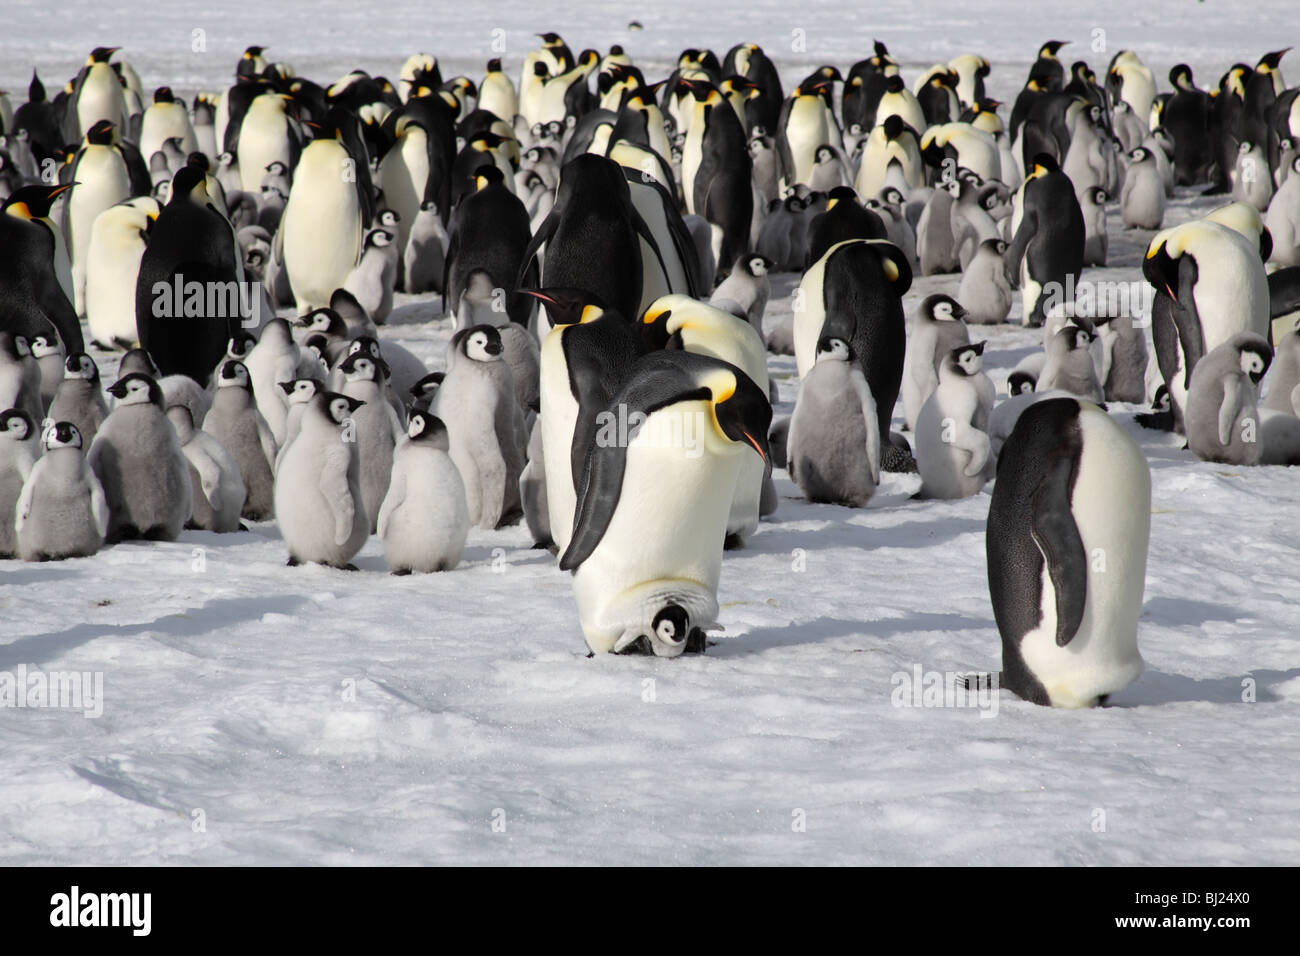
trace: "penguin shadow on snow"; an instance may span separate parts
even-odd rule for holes
[[[841,541],[837,538],[824,542],[833,546],[840,543],[849,544],[865,552],[886,548],[900,548],[915,549],[926,548],[972,533],[983,534],[987,523],[979,519],[940,516],[934,520],[915,520],[884,528],[872,528],[853,521],[865,510],[824,504],[811,514],[786,517],[786,521],[803,523],[815,521],[824,525],[818,530],[783,528],[782,523],[762,522],[759,533],[751,538],[744,548],[727,552],[728,557],[744,557],[747,553],[789,555],[793,548],[808,546],[810,534],[822,534],[828,526],[840,526],[848,533],[862,537]],[[907,501],[906,496],[899,496],[899,503]]]
[[[88,622],[75,625],[62,631],[24,637],[0,647],[0,671],[22,664],[39,666],[101,637],[126,637],[153,633],[174,638],[193,638],[249,622],[256,622],[268,613],[290,614],[311,601],[305,595],[272,595],[249,598],[213,598],[199,607],[166,615],[151,621],[122,625]]]
[[[1147,669],[1135,683],[1111,696],[1105,706],[1117,708],[1132,708],[1180,703],[1242,704],[1246,688],[1243,683],[1248,678],[1254,681],[1255,703],[1277,703],[1294,697],[1285,697],[1276,693],[1272,688],[1300,677],[1300,667],[1285,671],[1271,670],[1254,670],[1239,676],[1199,679],[1179,674],[1166,673]]]
[[[825,617],[802,623],[793,623],[783,626],[758,628],[719,640],[709,645],[707,656],[733,657],[759,653],[772,649],[821,642],[843,638],[861,638],[868,642],[894,639],[901,636],[925,632],[964,631],[994,627],[992,620],[980,620],[953,613],[920,613],[902,617],[867,620],[853,620]],[[849,654],[872,650],[870,646],[845,648]]]
[[[16,560],[8,560],[0,563],[0,568],[4,568],[3,587],[19,587],[75,578],[80,580],[81,576],[75,569],[51,566],[54,563],[29,564]],[[69,562],[88,559],[65,559]],[[12,569],[5,567],[6,563],[14,565]]]

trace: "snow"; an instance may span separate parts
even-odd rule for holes
[[[517,528],[471,534],[462,567],[445,574],[391,578],[375,538],[357,559],[358,573],[284,565],[286,551],[272,522],[232,536],[187,531],[177,543],[119,545],[86,559],[36,565],[0,561],[0,668],[103,673],[103,716],[50,708],[0,709],[0,861],[7,864],[840,863],[907,864],[1283,864],[1300,852],[1295,768],[1300,752],[1296,524],[1300,483],[1290,470],[1199,463],[1173,436],[1138,429],[1128,405],[1111,408],[1141,444],[1152,466],[1154,518],[1139,641],[1148,671],[1104,709],[1073,713],[1036,707],[1003,692],[993,717],[971,708],[894,707],[895,674],[997,669],[1001,649],[987,592],[983,535],[989,492],[956,502],[909,501],[920,479],[892,474],[865,510],[806,503],[782,471],[775,473],[782,505],[744,550],[726,555],[720,588],[722,631],[704,658],[586,658],[568,577]],[[168,81],[181,90],[223,82],[244,44],[262,42],[309,74],[329,77],[357,64],[394,75],[408,52],[428,48],[454,69],[481,70],[494,24],[507,24],[508,62],[516,66],[532,30],[558,28],[575,47],[623,42],[637,58],[663,63],[682,46],[754,38],[777,54],[788,86],[804,65],[855,60],[878,35],[915,68],[970,47],[994,59],[993,91],[1015,90],[1039,42],[1052,36],[1084,42],[1095,25],[1157,67],[1187,58],[1206,82],[1227,64],[1287,43],[1267,22],[1287,9],[1280,0],[1261,0],[1240,20],[1227,3],[1103,2],[1042,13],[1005,0],[971,6],[925,0],[873,10],[870,26],[844,30],[840,4],[790,12],[773,1],[712,4],[709,24],[687,23],[676,0],[639,11],[640,34],[569,2],[524,24],[502,3],[442,14],[418,3],[311,4],[312,16],[271,19],[262,7],[211,0],[200,17],[158,4],[130,25],[103,5],[67,0],[55,31],[44,4],[11,1],[4,10],[0,87],[23,89],[32,61],[52,80],[70,73],[95,43],[123,43],[148,86]],[[449,331],[432,298],[404,298],[382,333],[440,369]],[[1040,332],[1004,326],[974,329],[995,382],[1040,341]],[[1126,233],[1111,210],[1112,263],[1086,278],[1132,280],[1148,234]],[[797,392],[793,358],[771,357],[785,415]],[[788,319],[795,276],[778,276],[767,323]],[[919,279],[905,300],[909,312],[931,291],[956,292],[958,276]],[[1180,193],[1165,225],[1205,212],[1212,203]],[[807,29],[807,58],[778,52],[793,28]],[[208,54],[188,52],[192,27],[207,28]]]

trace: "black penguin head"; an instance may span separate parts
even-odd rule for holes
[[[321,391],[314,399],[317,408],[336,425],[344,425],[350,420],[353,413],[366,402],[339,393],[327,391]]]
[[[342,336],[346,334],[346,324],[339,314],[333,309],[328,307],[322,307],[311,311],[298,320],[299,325],[314,333],[326,336]]]
[[[750,445],[762,459],[769,474],[771,469],[771,455],[767,437],[771,426],[772,409],[768,396],[740,369],[725,363],[720,363],[725,370],[708,376],[706,382],[712,397],[714,413],[720,432],[733,442]]]
[[[386,228],[392,228],[397,226],[401,218],[396,210],[386,208],[380,210],[376,216],[376,221],[379,226]],[[430,205],[436,205],[431,200]],[[421,208],[425,208],[422,203]]]
[[[828,336],[821,337],[817,343],[815,363],[820,363],[824,361],[833,361],[852,362],[855,356],[851,344],[845,339],[838,336]]]
[[[1167,385],[1162,383],[1157,389],[1153,397],[1152,404],[1152,411],[1157,413],[1166,412],[1170,412],[1172,408],[1171,396]]]
[[[240,361],[233,359],[229,359],[222,364],[217,382],[217,388],[238,387],[252,393],[252,383],[247,367]]]
[[[504,183],[504,174],[494,163],[483,163],[476,169],[474,174],[475,190],[482,190],[492,185]]]
[[[381,374],[380,367],[376,359],[366,352],[358,351],[350,354],[339,364],[338,368],[348,382],[363,381],[379,382]]]
[[[988,250],[1000,257],[1004,256],[1008,248],[1008,245],[1005,240],[994,238],[990,238],[985,240],[981,243],[980,248]]]
[[[440,418],[426,411],[414,410],[408,414],[407,434],[410,441],[427,443],[447,449],[449,442],[446,426]]]
[[[1047,153],[1038,153],[1033,160],[1030,172],[1026,179],[1032,179],[1060,172],[1059,162],[1051,155]]]
[[[1088,197],[1091,203],[1099,207],[1103,206],[1109,201],[1110,197],[1106,190],[1102,187],[1098,186],[1088,188],[1087,193]]]
[[[1139,146],[1131,151],[1128,156],[1133,163],[1140,163],[1147,160],[1151,157],[1150,151],[1144,147]]]
[[[100,120],[90,127],[85,134],[86,142],[93,145],[106,146],[113,145],[114,127],[113,123],[107,120]]]
[[[933,294],[925,299],[921,305],[921,313],[936,321],[961,321],[966,318],[967,312],[954,298],[945,294]]]
[[[30,344],[31,354],[38,359],[57,354],[61,354],[62,350],[57,336],[52,333],[40,333],[32,337]]]
[[[1029,373],[1022,371],[1013,371],[1008,378],[1008,391],[1011,396],[1034,393],[1036,386],[1036,379]]]
[[[900,75],[894,75],[887,78],[885,86],[887,91],[892,94],[899,94],[905,90],[905,83],[903,79]]]
[[[1059,41],[1053,40],[1044,43],[1040,49],[1038,54],[1040,59],[1045,58],[1055,59],[1056,55],[1063,46],[1068,44],[1069,41]]]
[[[98,383],[100,377],[96,363],[86,352],[68,354],[64,364],[65,371],[64,378],[85,380],[94,384]]]
[[[1143,277],[1159,292],[1165,292],[1172,300],[1177,301],[1179,285],[1179,264],[1182,256],[1175,258],[1169,253],[1167,237],[1158,237],[1148,249],[1142,265]]]
[[[323,335],[319,334],[315,334],[308,337],[304,342],[304,347],[311,351],[315,356],[323,362],[327,361],[328,343],[328,339]]]
[[[500,361],[503,353],[503,346],[499,330],[493,326],[484,324],[471,327],[457,333],[458,340],[454,341],[461,354],[477,362],[485,362]]]
[[[1254,333],[1241,333],[1233,338],[1232,344],[1239,352],[1239,362],[1242,372],[1248,376],[1254,384],[1258,385],[1271,364],[1274,353],[1264,338]]]
[[[411,395],[418,400],[427,400],[435,394],[445,379],[445,372],[439,371],[429,373],[418,380],[410,389]]]
[[[1176,89],[1187,90],[1193,90],[1194,86],[1192,69],[1185,63],[1181,63],[1174,66],[1169,73],[1169,81]]]
[[[0,433],[10,439],[17,441],[25,441],[33,434],[34,424],[31,418],[25,411],[15,408],[11,408],[0,413]]]
[[[755,277],[762,277],[767,275],[772,269],[774,265],[773,261],[765,255],[754,253],[741,257],[740,261],[742,269]]]
[[[887,140],[892,142],[897,139],[906,132],[909,128],[903,119],[897,114],[892,114],[887,117],[882,125],[883,132]]]
[[[496,73],[501,71],[502,63],[501,58],[491,58],[487,64],[487,73]]]
[[[833,188],[827,195],[827,211],[833,209],[842,202],[851,207],[858,204],[858,199],[856,191],[850,186],[841,185]]]
[[[204,172],[196,167],[187,164],[178,169],[172,180],[170,197],[168,201],[169,205],[184,202],[191,202],[201,205],[208,204],[209,198],[206,187],[206,176]]]
[[[389,368],[382,356],[382,350],[379,343],[374,337],[367,335],[361,335],[354,338],[349,344],[346,355],[349,357],[360,356],[369,358],[383,371],[385,375],[389,374]]]
[[[394,234],[386,229],[380,228],[376,228],[369,231],[366,235],[364,244],[365,249],[377,248],[380,249],[390,246],[394,239]]]
[[[963,376],[974,376],[982,370],[982,354],[986,343],[982,341],[960,346],[951,350],[948,361],[952,370]]]
[[[258,341],[254,336],[246,332],[240,331],[229,339],[226,354],[228,359],[242,359],[246,357]]]
[[[58,197],[79,183],[65,183],[52,186],[40,185],[25,186],[12,193],[0,207],[6,213],[26,220],[45,218],[49,216],[53,203]]]
[[[107,63],[115,52],[121,49],[120,47],[96,47],[91,53],[88,58],[87,63]]]
[[[175,97],[171,88],[167,86],[161,86],[155,89],[152,101],[157,104],[175,103]]]
[[[82,436],[74,424],[66,421],[61,421],[56,423],[51,423],[45,430],[42,437],[42,445],[47,450],[59,448],[71,448],[80,449],[82,445]]]
[[[657,641],[672,647],[683,644],[688,638],[690,633],[690,626],[689,617],[684,608],[676,604],[668,604],[657,613],[652,621],[651,628]]]
[[[298,378],[290,381],[278,383],[278,387],[283,391],[289,404],[305,404],[311,401],[323,388],[323,384],[319,379],[311,378]]]
[[[535,297],[545,305],[547,317],[553,325],[566,325],[594,321],[607,313],[604,304],[598,296],[586,290],[568,287],[549,287],[541,289],[520,289],[519,292]]]
[[[1070,351],[1082,349],[1087,349],[1095,337],[1094,333],[1088,329],[1072,323],[1062,326],[1055,334],[1057,339],[1062,340]]]
[[[1256,72],[1267,73],[1277,70],[1281,59],[1290,48],[1285,49],[1268,53],[1261,58],[1256,67]]]
[[[152,404],[161,410],[165,407],[161,389],[153,377],[140,372],[131,372],[119,378],[113,385],[108,387],[107,392],[118,400],[120,406]]]

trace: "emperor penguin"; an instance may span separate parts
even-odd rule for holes
[[[1060,390],[1097,403],[1103,402],[1104,396],[1090,350],[1090,346],[1094,336],[1090,331],[1072,323],[1067,323],[1058,328],[1045,344],[1046,361],[1037,381],[1036,389],[1041,391]]]
[[[1288,168],[1292,174],[1287,176],[1271,199],[1266,213],[1265,222],[1273,240],[1271,260],[1280,266],[1287,267],[1300,265],[1300,174],[1300,155],[1291,160]]]
[[[880,484],[881,438],[875,404],[865,378],[847,340],[827,335],[819,341],[815,365],[801,383],[795,408],[789,423],[786,457],[790,475],[809,501],[834,503],[856,508],[866,506]]]
[[[101,120],[88,130],[73,166],[72,175],[76,184],[67,203],[65,220],[66,240],[71,259],[78,315],[86,315],[86,264],[91,242],[92,228],[96,218],[105,210],[132,196],[131,183],[126,162],[121,151],[115,144],[113,124]]]
[[[41,378],[39,365],[32,355],[27,338],[22,335],[12,335],[7,332],[0,332],[0,406],[7,408],[19,408],[26,412],[34,422],[43,421],[44,415],[40,386]]]
[[[272,469],[276,458],[276,446],[271,430],[258,410],[248,369],[242,362],[230,360],[223,365],[217,381],[211,407],[203,421],[202,428],[225,448],[237,463],[247,491],[242,515],[256,522],[269,519],[274,515],[274,477]]]
[[[1070,708],[1095,706],[1136,679],[1144,668],[1137,642],[1150,531],[1151,479],[1146,459],[1136,442],[1104,411],[1088,402],[1069,397],[1036,402],[1021,415],[1000,457],[985,534],[990,595],[1003,649],[1000,685],[1036,704]]]
[[[1097,316],[1093,321],[1102,346],[1102,364],[1097,374],[1106,400],[1138,404],[1145,402],[1147,394],[1148,356],[1147,339],[1142,329],[1136,328],[1131,316]]]
[[[360,259],[365,225],[358,176],[346,173],[359,165],[339,131],[335,137],[322,136],[312,141],[302,151],[276,238],[276,259],[283,263],[300,315],[328,304],[333,291],[342,286]]]
[[[277,443],[277,453],[274,470],[277,474],[286,450],[300,431],[302,418],[308,406],[316,395],[326,390],[323,379],[305,377],[278,384],[277,388],[286,398],[287,410],[283,440]]]
[[[93,359],[86,353],[72,353],[66,359],[64,373],[46,415],[53,421],[65,421],[74,424],[87,447],[92,443],[102,423],[109,413],[102,391],[99,369]]]
[[[73,84],[70,96],[65,106],[67,113],[66,131],[69,139],[79,138],[99,122],[107,122],[121,129],[127,118],[127,107],[124,86],[110,62],[111,57],[121,48],[111,47],[97,47],[91,52]]]
[[[242,191],[256,195],[262,191],[264,173],[272,163],[279,163],[292,172],[296,164],[301,147],[296,123],[289,114],[290,95],[268,90],[253,99],[243,117],[239,129],[236,153]]]
[[[687,351],[710,356],[738,367],[766,394],[770,394],[765,345],[761,335],[744,319],[684,295],[669,295],[656,300],[644,313],[642,321],[648,343],[653,347],[665,348],[671,341]],[[776,509],[777,494],[770,480],[770,469],[765,469],[761,461],[747,460],[741,469],[727,525],[726,548],[741,547],[756,530],[760,516]]]
[[[1055,290],[1058,297],[1071,279],[1076,282],[1083,268],[1086,236],[1083,214],[1071,182],[1050,155],[1038,154],[1018,193],[1020,211],[1006,259],[1008,276],[1019,274],[1023,303],[1023,325],[1033,327],[1042,326],[1045,316],[1045,306]]]
[[[766,256],[751,252],[737,258],[728,275],[714,290],[709,303],[727,311],[734,304],[761,336],[763,330],[763,318],[770,295],[769,273],[776,264]]]
[[[1110,197],[1104,188],[1097,186],[1090,186],[1076,193],[1085,226],[1085,238],[1083,262],[1085,266],[1105,266],[1109,245],[1106,227],[1106,215],[1105,206]]]
[[[513,83],[503,71],[500,57],[489,60],[484,78],[479,86],[479,108],[486,110],[508,122],[512,122],[518,111],[518,97]]]
[[[906,348],[906,327],[902,302],[913,278],[905,256],[897,247],[883,240],[851,240],[835,245],[805,273],[798,289],[793,320],[793,336],[797,370],[801,378],[811,370],[816,355],[816,343],[828,335],[847,340],[864,373],[876,404],[882,442],[888,434],[902,379]],[[885,450],[886,471],[892,469],[891,451]]]
[[[40,376],[40,386],[39,391],[42,406],[47,412],[64,374],[66,357],[65,349],[54,332],[46,332],[32,337],[29,345],[31,353],[39,368]]]
[[[221,444],[209,434],[195,427],[191,409],[184,405],[173,405],[166,410],[167,418],[175,428],[182,452],[189,463],[193,505],[188,525],[199,529],[221,533],[228,533],[241,530],[240,518],[245,500],[246,490],[238,465]]]
[[[288,565],[312,562],[354,571],[349,562],[362,548],[369,534],[369,524],[362,500],[359,455],[351,431],[352,416],[361,403],[341,394],[323,391],[313,398],[302,418],[300,433],[286,449],[275,479],[275,514],[289,553]]]
[[[681,184],[687,212],[702,216],[710,223],[713,233],[713,256],[718,263],[729,263],[748,248],[753,196],[751,186],[752,164],[745,132],[739,120],[716,88],[696,82],[692,87],[694,97],[693,116],[683,147],[682,179]],[[819,109],[823,109],[821,97],[815,97]]]
[[[545,454],[545,484],[550,529],[556,546],[561,549],[568,545],[582,472],[596,433],[598,416],[607,409],[636,359],[645,351],[642,339],[624,316],[607,309],[596,297],[583,289],[548,288],[527,291],[542,303],[552,327],[542,341],[539,382],[539,397],[542,444]]]
[[[974,324],[993,324],[1006,322],[1013,299],[1013,292],[1006,275],[1004,257],[1008,246],[1005,241],[997,238],[990,238],[981,243],[962,275],[957,297],[965,313],[965,321]]]
[[[171,541],[177,539],[192,511],[192,493],[188,466],[174,428],[165,415],[162,389],[146,374],[131,372],[118,379],[107,391],[118,401],[108,416],[104,419],[86,457],[90,467],[102,485],[111,515],[105,537],[109,543],[136,538]]]
[[[1300,415],[1293,401],[1296,386],[1300,386],[1300,334],[1293,328],[1278,340],[1269,378],[1269,387],[1260,408],[1292,415]]]
[[[38,434],[37,425],[25,411],[11,407],[0,413],[0,558],[11,558],[19,551],[15,530],[15,509],[24,487],[42,451]]]
[[[360,260],[346,278],[343,287],[352,294],[377,324],[382,324],[391,312],[393,304],[393,296],[399,263],[394,233],[387,228],[374,228],[366,233]]]
[[[1192,373],[1184,419],[1188,447],[1203,460],[1238,465],[1260,464],[1264,448],[1258,404],[1258,387],[1273,358],[1273,350],[1261,335],[1245,331],[1213,349],[1198,362]]]
[[[427,573],[454,569],[461,560],[470,525],[464,482],[449,454],[450,444],[446,426],[435,415],[414,410],[409,417],[405,439],[397,448],[393,459],[392,480],[379,514],[378,532],[383,541],[385,557],[392,574]]]
[[[402,425],[386,398],[386,386],[379,360],[364,351],[349,354],[338,367],[343,377],[341,393],[363,404],[352,416],[355,438],[361,462],[361,480],[362,498],[372,534],[377,528],[380,508],[388,491],[392,474],[394,449],[403,433]]]
[[[426,200],[421,203],[409,233],[405,250],[402,254],[402,274],[404,278],[404,289],[408,294],[443,290],[445,259],[450,240],[438,211],[436,201]]]
[[[1192,373],[1201,357],[1244,331],[1267,337],[1269,329],[1269,287],[1258,243],[1232,228],[1203,218],[1164,230],[1152,237],[1143,264],[1143,276],[1157,290],[1151,308],[1152,335],[1161,376],[1168,387],[1176,428],[1182,420]]]
[[[914,447],[917,466],[922,478],[922,488],[915,497],[952,499],[973,496],[993,477],[995,464],[987,430],[995,390],[982,370],[984,342],[956,347],[942,361],[938,386],[924,404],[917,418]]]
[[[1234,200],[1247,203],[1260,211],[1266,210],[1273,195],[1274,185],[1269,164],[1264,145],[1243,141],[1238,146],[1235,168],[1232,172],[1232,195]]]
[[[490,529],[512,524],[523,515],[519,497],[519,478],[523,468],[528,438],[521,410],[514,396],[509,366],[504,362],[500,334],[494,326],[482,325],[455,332],[448,349],[454,357],[429,411],[448,425],[451,458],[464,480],[470,519],[478,527]]]
[[[623,440],[596,442],[587,462],[570,542],[561,555],[560,570],[574,571],[574,591],[585,641],[593,653],[649,651],[657,656],[675,657],[687,650],[705,650],[704,631],[714,623],[719,611],[717,589],[730,502],[746,455],[770,460],[766,438],[772,411],[765,393],[738,368],[711,357],[684,351],[661,351],[643,357],[614,399],[612,407],[625,408],[640,426]]]
[[[82,438],[73,424],[57,421],[46,428],[41,443],[44,453],[33,465],[14,509],[14,528],[19,554],[24,561],[45,561],[92,555],[102,547],[109,527],[110,511],[104,489],[83,455]]]
[[[1161,227],[1165,210],[1165,190],[1153,152],[1143,145],[1130,152],[1121,195],[1121,214],[1127,228],[1157,230]]]
[[[171,196],[155,222],[140,263],[135,292],[136,325],[141,346],[147,350],[163,375],[186,374],[203,386],[232,338],[250,317],[251,307],[261,301],[248,296],[243,282],[242,261],[231,224],[212,203],[206,187],[205,173],[196,166],[186,165],[174,175]],[[195,287],[203,291],[203,304],[195,312],[192,291]]]
[[[77,351],[84,349],[83,336],[72,301],[64,284],[72,285],[70,275],[61,278],[58,263],[58,252],[61,241],[58,230],[45,223],[47,209],[34,208],[34,204],[43,206],[73,186],[67,184],[57,187],[25,187],[7,198],[0,213],[0,248],[5,252],[0,258],[0,313],[3,317],[3,328],[15,333],[34,335],[55,328],[68,350]]]
[[[161,213],[157,201],[149,197],[139,197],[107,208],[96,217],[92,226],[85,268],[85,299],[87,327],[91,340],[104,348],[131,348],[138,344],[139,336],[136,324],[135,290],[141,263],[152,228]]]
[[[913,318],[905,355],[901,394],[905,420],[909,429],[915,430],[917,417],[923,405],[939,384],[939,370],[944,359],[956,348],[969,343],[970,339],[965,323],[966,312],[957,301],[945,294],[934,294],[924,299]]]
[[[257,342],[242,360],[248,372],[258,410],[269,427],[278,446],[284,441],[287,411],[284,392],[277,386],[299,377],[303,359],[303,350],[294,340],[287,320],[276,317],[267,324]]]
[[[186,155],[200,150],[199,140],[184,103],[177,99],[170,87],[162,86],[154,91],[152,104],[144,111],[141,122],[138,146],[142,157],[149,157],[162,148],[165,142],[172,139],[179,139],[181,152]]]

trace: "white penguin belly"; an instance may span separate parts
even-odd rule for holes
[[[540,380],[541,421],[548,513],[553,540],[562,553],[570,540],[576,503],[576,495],[571,465],[571,447],[580,406],[570,391],[567,367],[564,362],[559,332],[549,332],[543,346]]]
[[[345,178],[345,161],[351,162],[341,144],[317,142],[304,150],[280,227],[285,231],[283,256],[290,283],[300,311],[327,306],[334,290],[342,286],[359,258],[361,238],[361,210],[355,184]]]

